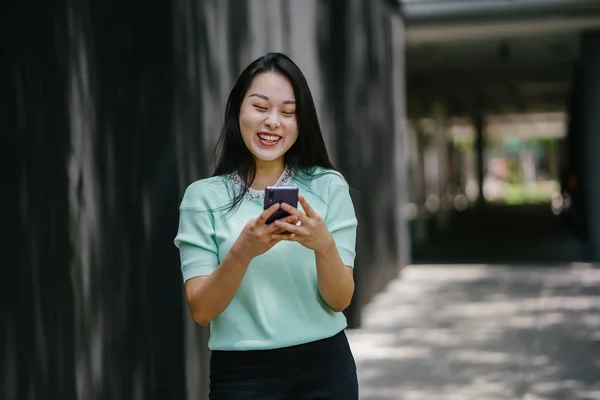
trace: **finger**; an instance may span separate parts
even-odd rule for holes
[[[289,213],[297,216],[299,221],[306,225],[307,223],[308,225],[307,215],[305,211],[304,210],[300,210],[297,208],[285,203],[282,203],[282,209],[283,209]]]
[[[296,224],[299,220],[299,219],[297,215],[290,215],[286,217],[281,219],[280,220],[280,221],[292,224]]]
[[[318,216],[318,212],[317,214],[306,200],[304,196],[300,195],[299,194],[298,199],[302,207],[307,216],[311,218],[314,218]]]
[[[291,215],[285,218],[278,220],[284,223],[289,224],[296,226],[298,225],[299,219],[297,215]],[[275,225],[277,229],[276,233],[286,232],[286,228],[278,224],[273,224]]]
[[[298,216],[299,219],[301,215],[301,210],[289,204],[284,202],[285,203],[281,203],[281,208],[289,213],[289,214],[297,216]]]
[[[293,233],[304,236],[308,235],[308,231],[305,227],[292,224],[284,222],[280,220],[281,221],[276,221],[276,225],[282,228],[284,232],[285,231],[289,231],[287,232]]]
[[[297,241],[297,237],[296,234],[292,233],[282,234],[284,233],[278,233],[272,235],[273,240],[280,241],[284,240],[288,240]]]
[[[276,211],[280,208],[280,204],[279,203],[275,203],[261,213],[257,219],[257,223],[263,225],[265,225],[269,217]]]
[[[298,221],[298,217],[295,215],[291,215],[289,216],[288,216],[278,220],[271,224],[266,226],[264,231],[266,234],[279,233],[284,231],[286,230],[276,223],[277,221],[281,221],[286,223],[293,224],[295,225]]]

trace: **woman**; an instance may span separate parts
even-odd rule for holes
[[[347,400],[358,399],[356,368],[344,331],[347,324],[342,311],[349,305],[354,290],[353,271],[357,222],[347,183],[331,164],[323,141],[313,100],[307,82],[299,69],[286,55],[269,53],[250,64],[242,73],[230,94],[226,107],[224,124],[217,149],[218,163],[213,176],[193,183],[186,190],[180,208],[180,221],[175,243],[179,249],[186,296],[192,316],[201,325],[210,324],[210,399],[314,399]],[[276,204],[263,211],[264,190],[266,186],[297,186],[300,192],[298,208]],[[265,220],[281,206],[290,216],[267,225]]]

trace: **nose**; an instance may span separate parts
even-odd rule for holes
[[[270,129],[275,129],[279,127],[279,121],[278,112],[274,111],[270,113],[269,114],[265,120],[265,125]]]

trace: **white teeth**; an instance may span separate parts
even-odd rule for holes
[[[281,137],[273,135],[269,135],[259,134],[259,137],[262,139],[270,141],[277,141]]]

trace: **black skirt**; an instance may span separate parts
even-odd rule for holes
[[[358,400],[358,386],[355,363],[344,330],[332,337],[305,344],[271,350],[229,351],[212,351],[210,363],[210,400],[218,400],[353,400]]]

